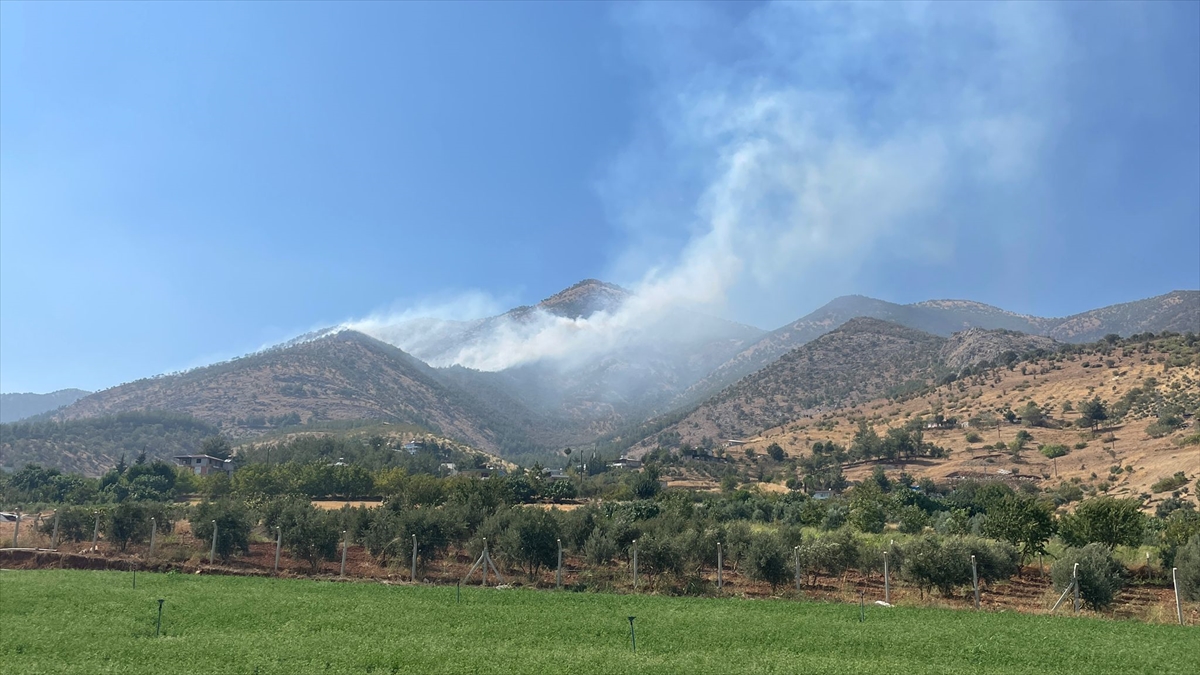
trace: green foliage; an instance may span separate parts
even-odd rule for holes
[[[820,573],[835,577],[840,576],[853,567],[858,562],[860,545],[857,538],[845,529],[837,532],[803,541],[799,546],[799,553],[801,568],[810,578],[810,583],[815,583],[816,575]]]
[[[1090,543],[1100,543],[1111,549],[1118,545],[1136,546],[1141,542],[1146,523],[1138,501],[1133,499],[1117,499],[1105,496],[1082,501],[1074,512],[1061,518],[1059,532],[1064,542],[1073,547],[1082,547]]]
[[[318,571],[321,560],[334,560],[342,535],[336,513],[316,508],[307,499],[291,499],[286,501],[278,516],[276,523],[280,530],[283,546],[296,557],[308,562],[312,571]]]
[[[983,531],[985,535],[1020,547],[1023,557],[1045,552],[1045,546],[1055,531],[1056,525],[1052,508],[1048,505],[1028,496],[1010,495],[997,502],[988,512]]]
[[[1163,478],[1155,482],[1151,487],[1151,491],[1155,493],[1167,492],[1175,490],[1187,484],[1188,480],[1184,472],[1180,471],[1171,476]]]
[[[1045,426],[1047,420],[1047,416],[1044,410],[1031,400],[1027,402],[1024,406],[1017,411],[1023,423],[1037,427]]]
[[[971,557],[975,556],[977,572],[981,581],[992,582],[1009,578],[1017,572],[1017,551],[1009,544],[973,537],[954,537],[942,538],[931,534],[911,540],[903,549],[903,562],[901,573],[904,578],[916,584],[925,592],[936,587],[943,596],[952,594],[955,588],[969,585],[972,581]]]
[[[600,566],[609,564],[617,552],[617,546],[611,537],[599,528],[595,528],[586,541],[583,550],[585,561],[591,565]]]
[[[772,443],[766,447],[766,454],[774,461],[779,462],[783,462],[785,455],[783,448],[777,443]]]
[[[221,459],[228,459],[232,454],[232,447],[229,441],[221,435],[214,435],[203,440],[200,449],[200,454]]]
[[[753,536],[747,555],[747,570],[750,577],[770,584],[773,593],[780,584],[786,583],[789,577],[788,558],[778,538],[772,535],[764,533]]]
[[[206,501],[196,506],[189,520],[193,535],[201,541],[212,542],[214,523],[217,529],[216,542],[216,553],[223,561],[227,561],[235,552],[249,553],[249,536],[252,524],[248,510],[241,502],[223,500],[218,502]]]
[[[862,533],[875,533],[882,532],[886,524],[886,500],[877,483],[869,481],[865,481],[854,488],[851,495],[850,504],[849,522]]]
[[[965,436],[966,443],[979,443],[983,442],[983,437],[976,431],[972,430],[967,432]]]
[[[94,532],[96,517],[96,510],[80,506],[65,506],[57,509],[56,514],[59,521],[59,535],[60,541],[80,542],[85,541],[90,541]],[[55,516],[43,520],[39,530],[44,534],[51,535],[53,534]]]
[[[142,503],[129,501],[121,503],[108,510],[101,521],[101,529],[104,534],[105,538],[119,545],[120,549],[124,551],[129,543],[140,543],[148,540],[151,533],[151,517],[163,515],[165,511],[160,505],[157,509]],[[167,520],[160,517],[160,522]]]
[[[899,508],[898,517],[899,530],[903,533],[910,534],[920,534],[930,523],[930,518],[927,512],[915,505],[910,504]]]
[[[1194,534],[1178,552],[1174,561],[1177,568],[1177,577],[1182,598],[1191,601],[1200,601],[1200,534]]]
[[[1056,588],[1063,589],[1071,582],[1075,563],[1079,564],[1078,571],[1079,595],[1085,606],[1099,610],[1111,605],[1117,592],[1124,586],[1123,568],[1113,557],[1111,549],[1099,543],[1093,543],[1081,548],[1068,549],[1051,567],[1051,578]]]
[[[34,463],[64,471],[97,474],[115,464],[122,455],[133,457],[148,449],[152,459],[171,461],[172,455],[196,452],[205,438],[218,433],[218,428],[185,415],[158,411],[121,413],[117,415],[66,421],[32,421],[0,425],[0,438],[4,445],[4,462],[13,467]]]
[[[1043,455],[1049,459],[1053,459],[1068,455],[1070,451],[1065,445],[1057,444],[1040,445],[1039,450]]]
[[[1097,396],[1089,400],[1082,401],[1078,406],[1080,417],[1078,421],[1084,426],[1090,427],[1094,431],[1099,424],[1109,418],[1107,405]]]
[[[1200,534],[1200,513],[1190,509],[1176,509],[1165,519],[1160,537],[1159,555],[1165,567],[1173,567],[1178,550],[1183,546],[1193,537]]]
[[[557,556],[558,524],[553,515],[542,509],[514,508],[499,511],[484,522],[477,534],[495,543],[497,553],[510,563],[522,567],[531,579],[543,567],[553,567],[556,563]]]

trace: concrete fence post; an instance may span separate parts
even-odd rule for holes
[[[281,549],[281,542],[282,536],[280,527],[276,525],[277,535],[274,559],[273,573],[278,575]]]
[[[213,530],[212,541],[210,551],[210,566],[214,563],[217,540],[218,528],[215,520],[212,520]]]
[[[95,514],[95,520],[94,533],[92,545],[92,551],[95,552],[98,550],[98,541],[99,531],[100,517],[100,513],[97,511]]]
[[[980,593],[977,570],[976,555],[971,556],[972,573],[974,596],[975,609],[980,609]]]
[[[57,550],[58,546],[60,512],[56,509],[55,515],[51,545],[51,548]]]
[[[412,534],[412,549],[410,571],[410,580],[415,583],[417,580],[416,574],[418,545],[417,538],[417,534]]]
[[[343,530],[343,541],[340,571],[340,577],[345,579],[345,570],[347,553],[348,543],[348,535],[346,530]]]
[[[153,558],[156,541],[157,522],[155,517],[151,517],[152,525],[152,530],[150,540],[148,557]]]
[[[1074,593],[1073,604],[1074,613],[1078,613],[1080,609],[1079,596],[1079,590],[1078,571],[1079,563],[1075,563],[1073,567],[1072,576],[1072,581]]]
[[[801,574],[799,554],[799,548],[797,545],[794,549],[795,584],[797,592],[801,590]]]
[[[633,586],[636,591],[638,582],[638,568],[637,545],[637,539],[633,540],[632,561]]]
[[[718,590],[723,589],[723,551],[721,543],[717,541],[717,580]]]
[[[890,592],[889,569],[889,552],[884,550],[883,555],[884,576],[885,598],[885,602],[890,604]]]
[[[1176,608],[1177,612],[1177,618],[1180,625],[1184,625],[1183,617],[1180,599],[1179,587],[1177,579],[1177,567],[1172,567],[1172,578]]]
[[[556,589],[562,589],[562,548],[561,539],[557,539],[557,557],[556,580]]]
[[[19,508],[16,511],[16,519],[14,523],[14,530],[13,541],[12,548],[18,548],[19,531],[21,519],[21,514]]]

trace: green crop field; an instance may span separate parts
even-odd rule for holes
[[[860,624],[858,606],[775,600],[707,599],[465,588],[458,603],[454,587],[405,587],[374,584],[140,573],[134,590],[130,573],[73,571],[0,571],[0,673],[501,673],[933,673],[1200,673],[1200,629],[1092,619],[930,609],[866,607],[866,620]],[[157,598],[166,598],[162,637],[155,637]],[[631,652],[628,618],[636,615],[637,654]]]

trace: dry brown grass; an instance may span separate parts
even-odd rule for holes
[[[1120,497],[1150,493],[1153,482],[1182,470],[1193,482],[1200,471],[1200,446],[1178,446],[1175,439],[1198,431],[1195,419],[1185,429],[1163,438],[1153,439],[1144,432],[1152,419],[1126,420],[1097,434],[1073,427],[1077,412],[1062,413],[1061,404],[1098,396],[1111,403],[1153,376],[1163,392],[1186,377],[1200,382],[1200,368],[1194,366],[1167,368],[1153,360],[1156,354],[1121,356],[1119,348],[1113,356],[1115,368],[1082,368],[1085,358],[1060,363],[1061,369],[1044,373],[1032,366],[1028,374],[1000,369],[981,386],[966,386],[958,382],[940,387],[927,395],[897,404],[881,398],[858,406],[843,408],[770,429],[729,456],[740,464],[746,462],[741,451],[748,447],[761,456],[770,443],[779,443],[790,457],[807,455],[813,442],[830,440],[849,445],[860,417],[865,417],[882,436],[889,426],[899,426],[915,415],[930,416],[937,412],[964,420],[979,413],[1006,407],[1017,410],[1031,399],[1048,411],[1062,428],[1031,427],[1002,423],[999,429],[980,430],[982,443],[967,443],[965,429],[925,431],[925,440],[950,450],[948,459],[921,459],[905,462],[869,462],[846,468],[847,479],[858,480],[869,474],[877,463],[888,464],[915,476],[942,479],[958,475],[1007,477],[1000,470],[1031,477],[1041,488],[1078,478],[1083,485],[1111,481],[1107,494]],[[1010,442],[1022,427],[1034,437],[1015,461],[1008,452],[988,448],[999,441]],[[1040,444],[1061,444],[1070,448],[1084,440],[1088,445],[1054,462],[1037,451]],[[1156,494],[1147,505],[1151,507],[1168,494]],[[1109,474],[1112,466],[1122,466],[1121,474]],[[1104,442],[1112,434],[1116,442]],[[1132,465],[1132,474],[1123,469]],[[1187,497],[1196,502],[1196,494]]]

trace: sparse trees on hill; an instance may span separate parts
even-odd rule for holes
[[[1081,402],[1078,407],[1080,416],[1076,423],[1080,426],[1092,429],[1093,434],[1100,423],[1108,419],[1108,412],[1107,405],[1097,396],[1091,399]]]

